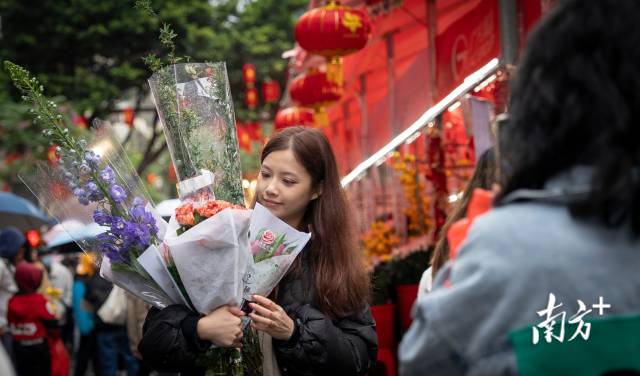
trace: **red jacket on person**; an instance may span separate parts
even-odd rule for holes
[[[14,340],[21,342],[26,341],[30,341],[45,338],[47,334],[46,327],[50,322],[55,324],[56,318],[47,307],[47,299],[41,294],[36,292],[42,280],[42,271],[36,267],[28,263],[21,263],[16,268],[15,278],[19,289],[19,292],[9,300],[8,309],[8,321]]]

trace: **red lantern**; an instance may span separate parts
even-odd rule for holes
[[[290,92],[292,99],[302,106],[309,107],[316,107],[325,106],[340,99],[343,94],[343,88],[328,79],[326,72],[316,71],[310,71],[310,72],[295,79],[291,85]]]
[[[314,124],[314,111],[311,109],[300,107],[291,107],[280,110],[276,115],[274,122],[276,131],[287,127],[301,125],[306,126],[310,126]]]
[[[11,153],[10,153],[5,156],[5,163],[7,166],[20,159],[20,154],[13,152]]]
[[[371,24],[364,12],[347,6],[341,6],[338,1],[330,1],[328,5],[310,10],[301,16],[295,27],[295,39],[304,50],[327,57],[342,56],[355,52],[365,47],[371,34]]]
[[[26,237],[27,241],[32,248],[33,248],[37,247],[40,243],[41,242],[41,238],[40,233],[36,230],[30,230],[26,232]]]
[[[123,115],[124,121],[129,127],[133,126],[135,115],[134,109],[130,108],[127,108],[123,110]]]
[[[328,125],[328,120],[325,107],[340,99],[343,94],[343,88],[328,78],[327,73],[314,70],[305,75],[298,77],[292,82],[290,90],[291,98],[300,105],[306,107],[311,107],[315,109],[315,121],[319,126],[323,127]]]
[[[85,128],[88,128],[87,118],[82,115],[78,115],[74,114],[73,116],[72,114],[72,123],[75,125],[87,129]]]
[[[177,177],[174,165],[172,162],[169,164],[168,175],[168,180],[175,183],[177,182]]]
[[[151,185],[154,185],[156,181],[157,177],[158,176],[154,173],[152,172],[148,174],[147,174],[146,178],[147,182]]]
[[[238,122],[236,125],[238,141],[240,149],[249,152],[251,151],[251,138],[249,133],[245,127],[246,126]]]
[[[263,98],[265,103],[275,103],[279,100],[280,96],[280,87],[277,81],[271,80],[266,80],[262,85],[262,92]]]
[[[256,79],[256,73],[254,65],[249,63],[247,63],[243,65],[243,80],[246,85],[251,88],[253,87]]]
[[[47,160],[48,160],[50,164],[55,165],[59,159],[59,157],[56,152],[57,145],[51,145],[47,150]]]
[[[258,122],[250,122],[252,123],[248,123],[244,124],[244,128],[249,136],[250,140],[253,141],[258,141],[262,139],[262,125]]]
[[[252,109],[256,107],[257,103],[258,97],[257,89],[253,88],[248,88],[245,93],[245,104],[246,104],[248,108]]]

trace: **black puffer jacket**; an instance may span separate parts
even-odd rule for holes
[[[375,362],[377,351],[377,339],[374,322],[369,307],[356,314],[336,320],[331,319],[313,306],[313,277],[308,267],[307,257],[303,258],[304,271],[301,279],[289,274],[279,284],[276,302],[292,317],[297,326],[292,337],[289,341],[272,340],[274,349],[282,375],[363,375]],[[162,310],[152,309],[147,316],[143,330],[143,337],[138,348],[146,363],[159,371],[178,372],[185,374],[198,374],[204,371],[195,367],[195,357],[208,348],[209,343],[198,339],[196,329],[199,316],[180,306],[171,306]]]

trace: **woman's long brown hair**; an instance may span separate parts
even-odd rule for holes
[[[321,193],[319,197],[309,203],[304,216],[302,226],[309,226],[312,233],[310,248],[304,251],[311,253],[311,266],[314,277],[314,292],[315,304],[326,314],[334,318],[343,317],[361,310],[367,303],[369,295],[369,280],[362,261],[362,255],[359,251],[356,234],[349,212],[349,207],[345,192],[341,186],[335,156],[325,135],[317,129],[300,127],[290,127],[279,132],[267,143],[262,152],[261,163],[271,152],[291,149],[297,160],[312,177],[312,187]]]
[[[489,148],[479,158],[472,176],[466,186],[464,190],[461,198],[448,217],[439,234],[431,261],[432,271],[433,277],[439,271],[449,258],[449,246],[446,235],[451,225],[466,216],[469,203],[474,189],[479,188],[490,190],[497,179],[496,159],[494,153],[494,148]]]

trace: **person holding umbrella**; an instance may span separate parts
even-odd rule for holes
[[[26,239],[22,233],[16,227],[10,226],[0,230],[0,265],[0,334],[2,338],[2,342],[9,355],[12,356],[12,342],[11,335],[7,326],[7,309],[9,299],[17,292],[17,288],[14,278],[15,265],[24,259],[24,247],[26,243]]]

